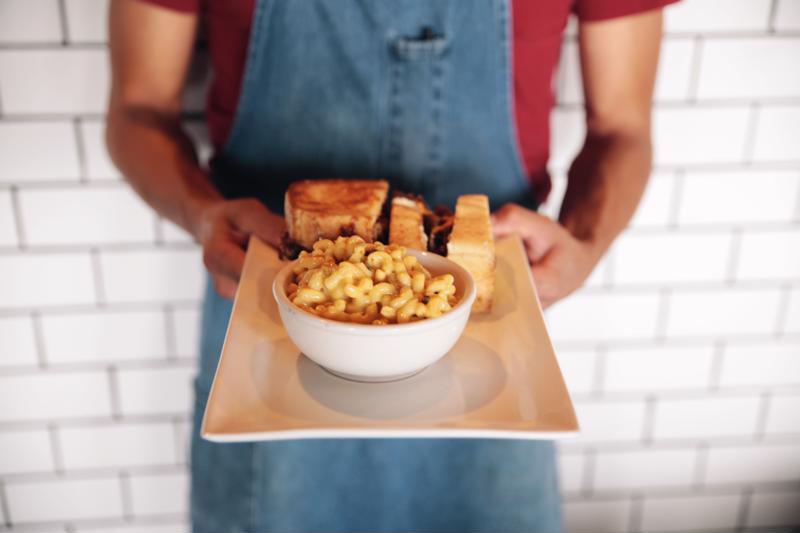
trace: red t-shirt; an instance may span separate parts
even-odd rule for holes
[[[574,12],[581,21],[595,21],[623,16],[661,7],[677,0],[513,0],[513,42],[515,111],[519,144],[532,186],[539,200],[544,201],[550,189],[550,181],[546,168],[549,152],[549,115],[554,103],[552,80],[557,63],[563,34],[569,14]],[[142,0],[171,9],[186,12],[201,12],[206,25],[213,71],[213,77],[207,100],[207,117],[211,138],[215,148],[222,146],[232,126],[241,85],[255,0]]]

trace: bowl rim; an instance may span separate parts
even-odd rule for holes
[[[376,335],[384,335],[390,333],[403,334],[429,330],[459,319],[465,306],[468,314],[477,295],[477,290],[475,282],[468,270],[444,256],[430,252],[413,249],[408,249],[409,253],[419,258],[433,257],[437,259],[447,261],[449,270],[457,270],[467,282],[463,296],[450,311],[438,317],[402,324],[388,324],[380,325],[343,322],[319,316],[304,310],[291,302],[283,289],[281,281],[286,279],[292,267],[298,260],[296,259],[285,264],[276,274],[272,284],[272,293],[280,309],[284,309],[303,321],[316,327],[330,328],[353,333]]]

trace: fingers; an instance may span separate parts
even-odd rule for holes
[[[559,283],[558,276],[547,263],[534,265],[531,270],[534,280],[534,284],[541,304],[543,309],[547,308],[559,299]]]
[[[222,233],[215,235],[205,246],[203,252],[203,261],[206,267],[212,274],[227,277],[235,282],[239,279],[244,265],[245,251]]]
[[[223,298],[232,300],[235,296],[238,285],[236,281],[228,277],[220,275],[213,275],[212,278],[215,291]]]
[[[531,262],[540,261],[565,232],[561,225],[548,217],[522,207],[516,204],[506,204],[492,215],[492,220],[494,235],[499,238],[511,234],[517,234],[523,239]]]
[[[270,212],[262,203],[254,199],[247,199],[230,202],[230,219],[236,230],[243,233],[256,236],[272,246],[278,248],[285,226],[283,218]]]

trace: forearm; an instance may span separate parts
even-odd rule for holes
[[[222,198],[210,182],[198,163],[192,142],[181,127],[178,113],[168,112],[117,104],[112,101],[108,114],[106,136],[109,152],[114,162],[137,193],[160,214],[182,227],[197,238],[203,210]]]
[[[651,167],[652,150],[649,134],[645,130],[626,133],[589,134],[583,148],[570,168],[568,184],[559,219],[572,235],[586,244],[595,260],[599,260],[619,233],[627,226],[636,209],[648,180]]]

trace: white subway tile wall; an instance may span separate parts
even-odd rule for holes
[[[85,469],[123,466],[127,467],[157,465],[174,465],[176,461],[176,448],[174,438],[174,429],[171,423],[162,422],[149,424],[120,424],[98,427],[71,427],[60,430],[59,435],[63,465],[65,469]]]
[[[52,472],[55,467],[50,435],[46,429],[36,429],[34,430],[7,431],[0,433],[0,475],[36,472]],[[19,453],[19,450],[24,450],[24,453]]]
[[[790,105],[772,105],[764,104],[758,111],[754,135],[754,146],[752,150],[752,160],[760,162],[800,162],[800,149],[798,149],[798,139],[800,139],[800,104]]]
[[[9,510],[9,517],[12,523],[42,523],[83,519],[113,518],[122,515],[122,486],[118,478],[103,478],[99,479],[58,479],[42,481],[9,482],[5,487]]]
[[[163,312],[155,311],[101,312],[58,314],[49,314],[41,318],[44,357],[49,364],[92,361],[109,363],[115,361],[164,359],[168,354],[166,322]]]
[[[0,4],[0,44],[15,44],[46,43],[57,44],[62,40],[61,25],[57,5],[57,0],[40,0],[36,2],[31,2],[27,0],[3,0]]]
[[[800,69],[800,2],[796,0],[686,0],[668,8],[654,106],[654,174],[633,222],[581,291],[548,311],[546,317],[583,430],[579,438],[560,443],[559,467],[567,531],[653,531],[740,530],[800,527],[800,424]],[[121,179],[105,149],[103,116],[108,86],[106,0],[0,0],[0,531],[187,531],[189,409],[200,325],[199,303],[205,283],[199,249],[184,231],[151,212]],[[575,21],[571,21],[557,78],[550,163],[555,192],[542,211],[556,217],[572,157],[581,148],[585,127]],[[200,112],[209,78],[202,52],[191,70],[186,109]],[[211,154],[203,119],[193,112],[185,123],[205,164]]]
[[[755,171],[747,169],[710,172],[687,172],[681,182],[682,195],[677,214],[677,224],[681,226],[714,226],[745,227],[750,224],[763,223],[789,223],[798,219],[797,206],[797,199],[800,192],[800,172],[795,170]]]
[[[0,190],[0,247],[9,246],[16,246],[18,242],[16,223],[14,219],[14,210],[12,196],[10,191],[6,191]]]
[[[65,10],[65,16],[67,23],[67,40],[72,43],[104,43],[107,38],[106,20],[109,0],[64,0]]]
[[[43,181],[50,182],[57,180],[76,181],[80,176],[79,156],[74,125],[69,121],[58,121],[38,120],[27,122],[9,120],[4,118],[0,125],[0,183],[5,183],[22,185],[31,182]],[[5,96],[0,85],[0,98]],[[45,150],[47,157],[41,157]]]
[[[558,461],[559,481],[561,492],[568,493],[579,491],[582,487],[586,460],[584,455],[580,454],[561,454]]]
[[[654,439],[658,440],[677,439],[697,439],[721,436],[750,436],[756,432],[760,405],[762,401],[760,395],[737,397],[701,397],[694,399],[663,399],[658,404],[655,411]]]
[[[647,532],[688,531],[723,529],[737,520],[742,497],[740,494],[726,494],[724,495],[705,495],[674,497],[663,497],[645,498],[642,513],[641,531]]]
[[[692,484],[697,457],[697,451],[690,449],[649,450],[629,451],[600,452],[595,456],[594,473],[594,490],[628,489],[654,487],[688,486]]]
[[[789,396],[775,396],[770,399],[769,408],[765,430],[766,434],[800,434],[800,395],[793,395]]]
[[[2,348],[3,353],[0,359],[0,366],[34,366],[38,363],[38,359],[33,322],[31,316],[17,316],[15,317],[0,318],[0,337],[3,341]]]
[[[163,514],[181,514],[186,511],[188,502],[188,481],[186,472],[158,474],[151,474],[132,476],[130,480],[131,492],[132,510],[135,515]]]
[[[10,115],[19,114],[52,113],[78,114],[83,113],[103,113],[108,98],[109,68],[106,52],[100,49],[53,48],[29,50],[0,50],[0,93],[2,97],[3,112]]]
[[[21,375],[15,374],[0,376],[0,405],[4,406],[0,412],[0,422],[41,420],[50,421],[67,418],[105,417],[111,414],[111,400],[108,374],[103,371],[77,371],[73,372],[34,372]]]
[[[777,4],[774,24],[774,28],[780,31],[787,30],[800,30],[800,4],[794,0],[778,0]]]
[[[705,482],[709,484],[718,484],[772,482],[796,482],[800,473],[800,456],[797,452],[797,444],[790,444],[736,445],[712,447],[708,451]]]
[[[772,0],[703,0],[701,1],[684,1],[665,11],[665,28],[668,33],[710,33],[732,31],[743,32],[747,31],[762,32],[768,29],[769,16]]]
[[[156,218],[150,209],[124,184],[110,186],[90,187],[81,186],[73,187],[23,190],[18,193],[22,226],[25,232],[26,243],[30,245],[79,245],[125,243],[148,243],[154,240]]]
[[[797,504],[800,500],[800,491],[774,491],[770,492],[757,492],[752,495],[746,525],[750,527],[779,527],[787,523],[800,523],[800,508]]]

